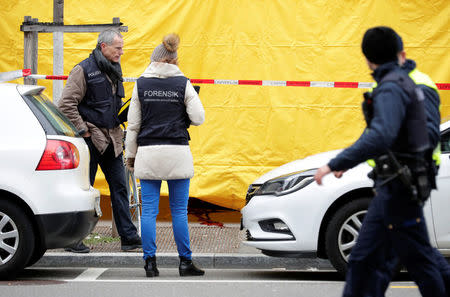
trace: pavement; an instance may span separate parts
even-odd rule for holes
[[[196,223],[189,223],[191,247],[194,262],[203,268],[263,269],[310,270],[334,270],[328,260],[309,258],[304,259],[272,257],[263,255],[259,250],[244,244],[245,238],[245,231],[240,229],[240,224],[236,223],[212,224]],[[119,238],[112,237],[112,226],[111,221],[100,221],[84,243],[91,248],[90,253],[82,254],[67,252],[62,249],[48,250],[41,259],[34,265],[38,267],[143,267],[142,249],[138,249],[128,252],[121,252]],[[156,235],[157,252],[156,254],[158,267],[178,267],[179,261],[171,225],[169,222],[157,222]]]

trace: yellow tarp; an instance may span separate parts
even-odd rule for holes
[[[391,26],[402,35],[408,57],[415,59],[421,71],[428,73],[435,82],[450,83],[450,1],[388,0],[356,1],[324,0],[320,1],[228,0],[205,1],[153,0],[101,0],[81,1],[64,1],[64,24],[112,23],[112,17],[119,17],[129,31],[124,33],[125,53],[121,59],[124,77],[137,77],[147,66],[151,52],[166,33],[177,32],[181,38],[179,57],[181,70],[190,78],[252,80],[341,81],[368,82],[372,81],[360,49],[361,38],[367,28],[378,25]],[[236,209],[243,207],[247,187],[257,177],[273,168],[290,161],[315,153],[347,146],[355,140],[364,126],[360,108],[362,89],[305,88],[300,87],[202,85],[200,95],[206,111],[206,121],[202,126],[190,128],[192,149],[196,174],[191,183],[190,195],[220,205]],[[53,0],[1,0],[0,72],[23,69],[23,34],[19,29],[25,15],[29,15],[43,22],[51,22],[53,17]],[[96,44],[97,33],[69,33],[64,35],[64,73],[68,74],[74,65],[87,57]],[[52,74],[52,34],[42,33],[39,37],[39,53],[38,74]],[[450,91],[441,91],[442,116],[450,115]],[[47,87],[46,94],[52,96],[52,81],[41,80],[37,83]],[[130,98],[133,83],[126,83],[126,97]],[[95,184],[104,190],[106,184],[102,178]]]

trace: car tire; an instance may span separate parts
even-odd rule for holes
[[[0,279],[13,279],[28,263],[33,253],[35,244],[35,238],[32,225],[29,219],[18,205],[6,200],[0,200]]]
[[[350,252],[356,241],[364,216],[366,213],[371,200],[371,198],[360,198],[345,204],[337,210],[330,220],[326,229],[325,238],[325,246],[326,252],[331,263],[338,272],[343,276],[345,276],[347,269],[347,263]]]
[[[29,260],[26,266],[27,267],[29,267],[33,265],[40,260],[47,250],[46,248],[40,247],[35,247],[33,254]]]

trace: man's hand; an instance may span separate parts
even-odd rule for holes
[[[126,161],[126,165],[127,169],[131,172],[134,172],[134,166],[135,158],[127,158]]]
[[[330,167],[327,165],[325,165],[319,168],[314,176],[314,178],[317,183],[317,184],[322,185],[322,178],[326,175],[330,173],[331,171]]]
[[[319,168],[314,176],[315,181],[320,185],[322,185],[322,181],[323,177],[331,172],[332,172],[329,166],[327,165],[325,165]],[[346,171],[347,170],[342,170],[340,171],[333,171],[334,176],[337,178],[341,178]]]
[[[342,170],[340,171],[333,171],[334,176],[337,178],[341,178],[346,171],[347,170]]]
[[[83,134],[82,135],[83,138],[87,138],[91,136],[91,133],[88,131]]]

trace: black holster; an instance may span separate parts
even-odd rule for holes
[[[366,122],[367,127],[370,127],[370,124],[373,117],[373,103],[372,92],[365,92],[363,95],[364,99],[362,103],[362,110],[364,118]]]
[[[373,178],[383,180],[378,186],[382,186],[393,180],[398,178],[406,188],[410,191],[411,199],[421,204],[426,201],[429,197],[432,189],[435,188],[435,180],[432,165],[432,163],[422,156],[416,156],[408,154],[395,154],[389,151],[389,153],[381,156],[376,159],[376,166],[373,173],[371,174]]]

